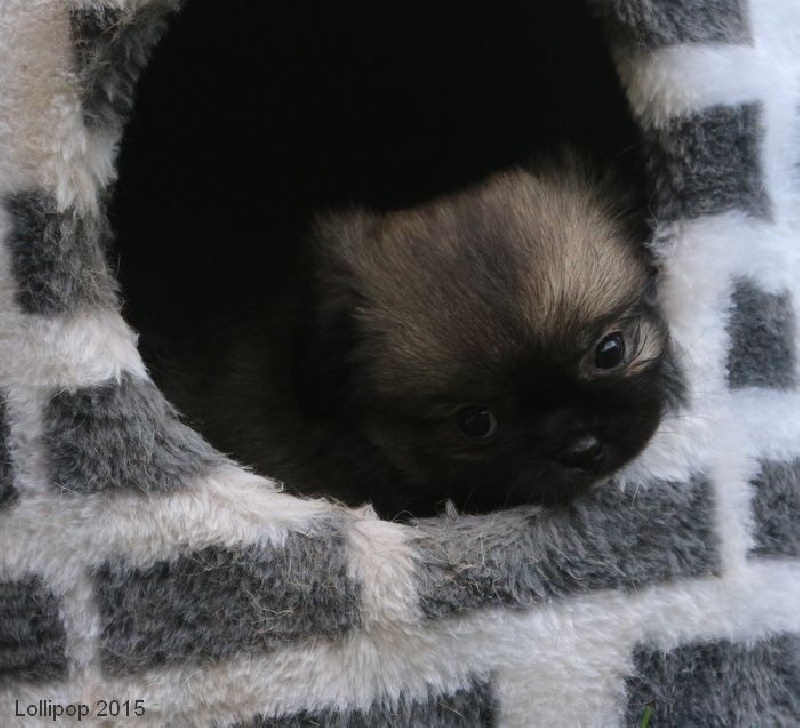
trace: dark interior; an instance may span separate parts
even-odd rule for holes
[[[526,162],[567,140],[602,163],[611,161],[636,178],[640,175],[638,134],[617,81],[600,27],[579,0],[435,0],[426,2],[351,0],[335,3],[312,0],[190,0],[157,50],[141,81],[135,111],[124,136],[111,215],[116,234],[115,261],[123,286],[126,316],[141,333],[198,329],[209,315],[235,311],[279,269],[276,262],[292,255],[313,210],[352,204],[383,208],[408,205],[464,186],[497,169]]]

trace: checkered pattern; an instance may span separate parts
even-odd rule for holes
[[[177,3],[170,0],[6,0],[0,13],[0,725],[53,725],[41,706],[85,703],[95,724],[99,700],[141,700],[146,713],[124,723],[145,726],[477,726],[638,725],[646,715],[652,725],[800,725],[800,403],[796,312],[800,279],[800,5],[787,0],[596,0],[633,108],[645,132],[655,187],[656,251],[665,266],[664,305],[687,379],[688,403],[667,418],[646,452],[617,479],[561,513],[526,508],[484,517],[448,516],[405,526],[378,521],[371,513],[290,497],[221,457],[181,422],[146,376],[131,333],[119,316],[115,282],[104,261],[108,233],[104,205],[114,173],[113,155],[138,73]]]

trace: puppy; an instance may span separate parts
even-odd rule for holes
[[[653,271],[643,245],[645,233],[618,188],[584,169],[574,154],[536,171],[519,169],[495,175],[476,187],[411,209],[378,214],[360,210],[321,217],[314,226],[300,273],[236,325],[223,327],[180,361],[154,358],[154,376],[174,402],[216,446],[298,493],[332,496],[352,506],[370,501],[382,517],[431,515],[448,499],[464,512],[480,512],[527,503],[558,504],[570,500],[635,457],[650,439],[670,402],[680,396],[680,378],[671,356],[666,328],[655,299]]]

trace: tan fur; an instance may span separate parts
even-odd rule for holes
[[[648,276],[641,247],[633,244],[618,211],[609,206],[607,189],[583,170],[575,158],[568,157],[568,164],[536,175],[520,169],[496,175],[479,187],[415,208],[378,217],[362,212],[327,219],[318,224],[319,253],[328,260],[321,266],[327,274],[333,271],[331,291],[343,282],[360,290],[365,301],[357,306],[357,316],[370,335],[369,350],[362,353],[374,363],[380,380],[374,384],[393,396],[404,388],[447,386],[466,359],[472,367],[476,356],[486,368],[501,364],[509,353],[532,342],[563,349],[564,359],[575,359],[580,346],[589,351],[597,339],[596,323],[613,312],[625,313],[639,298]],[[650,326],[639,356],[629,364],[634,371],[640,359],[651,359],[663,349],[664,338]],[[497,258],[494,264],[469,255],[479,249]]]

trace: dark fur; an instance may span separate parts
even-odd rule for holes
[[[652,435],[677,384],[664,325],[654,299],[652,275],[642,242],[644,233],[627,211],[625,199],[608,181],[594,178],[573,158],[535,173],[518,170],[495,176],[479,187],[408,210],[381,214],[358,211],[321,218],[315,226],[300,277],[287,277],[285,290],[271,292],[249,319],[211,333],[205,342],[167,347],[165,358],[150,357],[157,382],[214,444],[262,473],[284,481],[293,492],[330,495],[354,506],[369,500],[383,517],[432,513],[448,498],[465,511],[482,511],[524,503],[557,503],[569,500],[637,455]],[[489,406],[500,420],[498,435],[490,442],[469,442],[458,431],[452,418],[459,406],[472,403]],[[631,357],[617,370],[599,372],[593,367],[595,345],[606,332],[622,329]],[[592,468],[582,469],[561,464],[563,452],[588,432],[602,440],[605,454]]]

